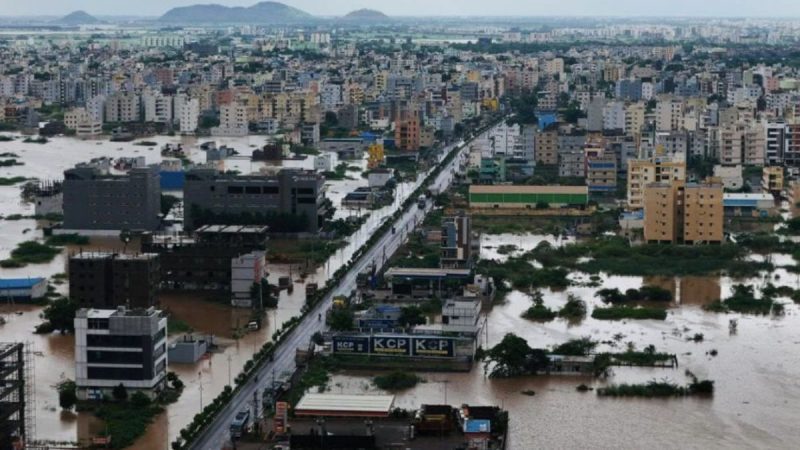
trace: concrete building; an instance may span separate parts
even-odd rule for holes
[[[138,94],[127,92],[118,92],[106,98],[104,108],[105,118],[105,122],[119,123],[140,121],[140,114],[141,100]]]
[[[156,167],[134,168],[125,175],[106,175],[96,167],[85,165],[80,165],[64,171],[63,194],[64,217],[63,228],[69,230],[84,230],[100,232],[111,232],[121,230],[141,231],[158,229],[160,222],[160,180],[159,171]]]
[[[414,117],[405,120],[396,122],[395,135],[395,144],[398,149],[402,151],[418,151],[420,148],[420,124],[418,119]]]
[[[27,434],[35,429],[28,422],[37,418],[30,412],[35,398],[28,398],[33,392],[32,388],[34,381],[32,377],[33,367],[27,367],[26,364],[33,361],[29,356],[32,350],[29,345],[27,351],[24,344],[8,342],[0,344],[0,397],[2,401],[2,416],[0,416],[0,448],[11,450],[30,448],[28,439],[34,439]]]
[[[184,200],[185,208],[184,227],[190,230],[205,224],[253,224],[268,225],[273,232],[306,232],[317,233],[327,209],[324,191],[324,177],[313,171],[298,169],[283,169],[276,175],[238,175],[220,172],[214,169],[195,169],[187,172],[184,188]]]
[[[211,129],[211,134],[215,136],[225,136],[238,137],[245,136],[249,133],[248,124],[247,110],[246,106],[234,102],[220,106],[219,126]]]
[[[75,361],[76,369],[75,380],[77,385],[79,400],[102,400],[104,396],[111,396],[113,388],[121,384],[129,391],[141,391],[153,396],[164,387],[167,370],[167,317],[154,308],[131,310],[121,307],[117,309],[81,309],[77,312],[75,320]]]
[[[442,331],[447,332],[471,334],[477,334],[480,327],[480,322],[481,300],[476,297],[454,297],[456,298],[447,299],[442,306],[442,323],[441,327]]]
[[[775,194],[779,194],[783,191],[784,185],[784,168],[781,166],[769,166],[763,168],[762,181],[762,190]]]
[[[161,279],[158,255],[150,253],[138,254],[128,254],[89,252],[80,252],[70,256],[68,266],[70,298],[83,307],[111,309],[121,306],[132,308],[146,308],[158,305],[158,295]]]
[[[656,118],[656,131],[676,131],[683,128],[684,102],[680,100],[665,98],[666,99],[661,99],[657,102],[655,114]]]
[[[321,154],[314,157],[314,170],[318,172],[332,172],[335,168],[338,163],[338,155],[333,152],[328,152]]]
[[[656,183],[648,185],[645,191],[645,214],[644,237],[647,242],[656,243],[679,243],[683,244],[720,243],[724,240],[723,231],[724,218],[723,203],[723,186],[717,181],[709,181],[697,184],[675,181],[671,183]]]
[[[86,108],[74,108],[64,113],[64,123],[67,129],[75,130],[77,137],[83,137],[96,136],[102,134],[102,119],[95,118]]]
[[[44,298],[47,292],[47,279],[39,277],[30,278],[0,279],[0,301],[27,301]]]
[[[543,186],[521,185],[469,185],[469,203],[471,208],[516,208],[535,209],[537,205],[546,204],[550,207],[557,207],[568,206],[585,207],[588,203],[588,186]]]
[[[231,304],[236,307],[242,307],[249,308],[254,306],[253,302],[257,302],[256,306],[261,308],[264,305],[258,303],[263,298],[253,298],[252,291],[253,285],[259,283],[267,277],[266,266],[265,251],[254,251],[236,257],[231,260]]]
[[[607,193],[616,191],[617,187],[617,158],[612,152],[600,152],[599,156],[587,157],[587,169],[586,182],[590,192],[599,193]]]
[[[677,162],[657,159],[655,160],[628,160],[627,187],[628,199],[627,204],[629,210],[639,210],[644,208],[644,195],[645,187],[653,183],[668,183],[674,181],[683,181],[686,177],[686,164],[683,162]]]
[[[473,262],[471,220],[469,216],[463,215],[458,216],[448,217],[442,218],[441,229],[441,242],[440,265],[444,268],[470,268]]]
[[[731,166],[727,165],[715,165],[713,171],[713,176],[721,180],[725,189],[734,190],[738,190],[742,188],[744,183],[742,165],[735,165]]]
[[[173,98],[174,117],[177,123],[180,134],[185,135],[190,135],[196,132],[199,122],[200,107],[199,100],[195,98],[191,98],[184,94],[178,94]]]
[[[775,200],[772,194],[766,193],[727,193],[723,194],[723,203],[724,213],[726,217],[743,217],[762,218],[775,216],[779,211],[775,204]]]

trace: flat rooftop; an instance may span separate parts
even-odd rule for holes
[[[584,195],[588,195],[588,186],[560,186],[538,185],[470,185],[469,190],[469,194],[561,194]]]
[[[265,226],[248,225],[244,226],[240,225],[205,225],[195,230],[196,233],[219,233],[240,234],[257,233],[255,234],[266,233],[269,227]]]
[[[388,277],[426,277],[441,278],[450,276],[453,277],[468,277],[471,273],[470,269],[452,269],[430,268],[412,268],[392,267],[386,271],[385,276]]]
[[[295,414],[299,416],[329,416],[352,417],[387,417],[392,409],[395,399],[395,395],[352,395],[330,394],[317,394],[311,393],[304,396],[295,407]]]

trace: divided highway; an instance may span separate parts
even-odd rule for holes
[[[198,450],[220,450],[229,440],[229,426],[237,412],[249,407],[255,396],[261,401],[260,396],[267,383],[271,382],[273,375],[295,370],[295,349],[307,347],[313,334],[325,330],[325,324],[317,318],[331,308],[333,297],[340,295],[347,295],[356,287],[356,276],[374,264],[380,269],[384,263],[384,257],[388,258],[402,245],[410,231],[414,229],[431,209],[430,203],[423,210],[413,203],[394,224],[395,234],[388,230],[358,261],[335,288],[306,315],[300,323],[275,350],[273,360],[265,363],[257,369],[256,382],[250,382],[236,393],[228,404],[194,442],[190,448]],[[469,143],[460,145],[454,158],[444,166],[436,179],[426,187],[442,192],[448,188],[455,174],[460,171],[460,164],[465,161]],[[440,157],[440,165],[445,159],[445,155],[452,151],[457,144],[447,147]]]

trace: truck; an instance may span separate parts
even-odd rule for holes
[[[247,430],[249,426],[250,416],[250,410],[243,410],[237,413],[230,425],[230,434],[232,439],[237,439],[241,437]]]

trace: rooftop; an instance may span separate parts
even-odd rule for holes
[[[469,191],[471,195],[472,193],[485,194],[503,194],[507,193],[522,194],[563,194],[588,195],[588,186],[560,186],[538,185],[470,185]]]
[[[0,279],[0,289],[19,289],[30,288],[45,280],[44,278],[38,277],[33,278],[27,278],[5,279]]]
[[[394,395],[352,395],[330,394],[312,394],[305,394],[295,408],[296,415],[317,416],[349,416],[353,417],[364,416],[378,416],[387,417],[392,408],[395,400]]]

